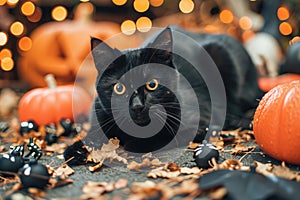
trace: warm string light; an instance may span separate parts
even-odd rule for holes
[[[194,2],[191,0],[180,0],[179,4],[179,8],[181,12],[186,14],[191,13],[194,9]]]
[[[12,58],[8,57],[4,57],[6,58],[1,59],[1,69],[5,71],[10,71],[12,70],[14,66],[14,62]]]
[[[0,46],[4,46],[7,42],[8,41],[8,37],[6,33],[4,32],[0,32]]]
[[[5,5],[7,1],[5,0],[0,0],[0,6],[1,6]]]
[[[219,17],[221,21],[222,22],[226,24],[229,24],[233,22],[234,17],[233,13],[229,10],[227,9],[223,9],[225,10],[222,10],[219,16]]]
[[[22,37],[19,41],[18,44],[18,48],[22,51],[29,51],[31,49],[32,45],[32,41],[30,37],[24,36],[26,37]]]
[[[157,7],[161,6],[164,2],[164,0],[149,0],[149,1],[151,5],[151,6],[156,7]]]
[[[18,36],[22,35],[24,31],[24,26],[21,22],[17,21],[13,23],[12,23],[10,27],[10,31],[13,35]]]
[[[62,21],[66,19],[68,13],[66,8],[63,6],[56,6],[52,11],[51,15],[54,20],[57,21]]]
[[[7,6],[8,5],[12,7],[16,6],[19,1],[20,0],[7,0],[6,4],[7,2]]]
[[[290,15],[289,11],[287,7],[282,6],[280,7],[279,7],[277,11],[277,15],[278,19],[282,21],[287,20],[290,16]]]
[[[287,36],[291,34],[293,30],[291,24],[287,22],[282,22],[279,26],[279,30],[282,35]]]
[[[26,16],[31,16],[35,11],[35,5],[30,1],[26,1],[28,2],[23,3],[21,7],[21,11],[23,15],[24,14]]]
[[[31,22],[35,23],[40,21],[42,17],[42,12],[41,8],[37,7],[36,7],[33,14],[29,16],[27,16],[27,19]]]
[[[141,13],[146,11],[148,10],[150,5],[149,0],[134,0],[133,5],[134,9],[138,12],[142,12]]]
[[[122,33],[123,33],[127,35],[131,35],[135,33],[136,29],[136,25],[135,25],[134,21],[130,20],[125,20],[121,25],[121,29]]]
[[[251,29],[253,24],[252,25],[252,21],[251,18],[247,16],[242,16],[244,17],[241,17],[239,21],[239,25],[242,30],[249,30]]]
[[[152,25],[152,23],[151,19],[150,19],[147,17],[140,17],[136,22],[136,26],[138,30],[138,31],[143,32],[147,32],[151,29]]]
[[[113,3],[118,6],[122,6],[122,5],[126,4],[127,0],[112,0]]]

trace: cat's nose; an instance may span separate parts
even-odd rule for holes
[[[144,105],[142,101],[139,96],[136,96],[132,98],[132,104],[131,102],[132,108],[132,110],[136,111],[140,111],[144,109],[145,106]]]

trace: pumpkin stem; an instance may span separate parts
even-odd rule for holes
[[[53,89],[55,89],[57,86],[57,84],[53,74],[48,74],[45,76],[45,80],[47,84],[48,88]]]

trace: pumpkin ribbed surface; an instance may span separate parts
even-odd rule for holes
[[[294,164],[300,164],[300,93],[300,81],[294,81],[292,82],[279,85],[270,90],[261,100],[254,116],[253,127],[255,138],[258,144],[265,153],[279,160]]]

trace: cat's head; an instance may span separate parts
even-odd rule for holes
[[[154,104],[168,105],[165,107],[174,107],[174,102],[177,102],[176,96],[172,92],[172,90],[176,89],[177,80],[178,76],[164,74],[163,70],[160,74],[156,73],[153,73],[153,66],[167,66],[174,69],[174,66],[172,60],[172,33],[170,29],[166,28],[153,37],[152,41],[150,41],[141,48],[133,49],[122,51],[109,47],[105,42],[98,39],[92,38],[91,45],[93,50],[92,53],[96,67],[98,71],[98,77],[96,87],[98,93],[98,97],[104,109],[107,113],[111,112],[111,99],[114,94],[116,97],[117,105],[120,105],[120,112],[122,112],[122,107],[124,107],[124,103],[129,102],[129,112],[132,119],[135,123],[141,126],[144,126],[150,123],[149,110]],[[162,83],[164,82],[172,86],[172,88],[166,87]],[[140,83],[136,89],[137,82]]]

